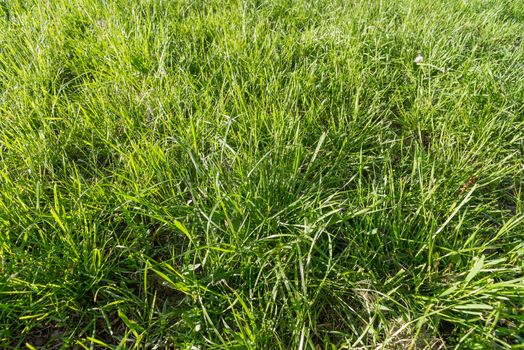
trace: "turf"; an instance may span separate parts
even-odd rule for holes
[[[388,1],[340,0],[174,1],[0,0],[0,348],[5,349],[402,349],[521,349],[524,339],[524,2],[517,0],[410,0]]]

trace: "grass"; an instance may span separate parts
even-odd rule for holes
[[[4,349],[408,349],[522,349],[524,337],[524,3],[510,0],[288,1],[171,1],[3,0],[0,8],[0,347]]]

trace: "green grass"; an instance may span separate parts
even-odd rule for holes
[[[0,348],[76,349],[484,349],[523,349],[524,336],[524,4],[521,0],[381,0],[262,0],[252,1],[72,0],[40,1],[4,0],[0,2]],[[420,53],[424,62],[413,62]]]

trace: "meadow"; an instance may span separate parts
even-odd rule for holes
[[[1,0],[0,5],[0,348],[5,349],[419,349],[524,349],[524,1],[518,0],[169,0]]]

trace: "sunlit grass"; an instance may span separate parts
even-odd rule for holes
[[[411,1],[113,1],[5,1],[0,1],[0,348],[275,349],[380,349],[509,348],[524,343],[524,47],[524,6],[518,1]]]

